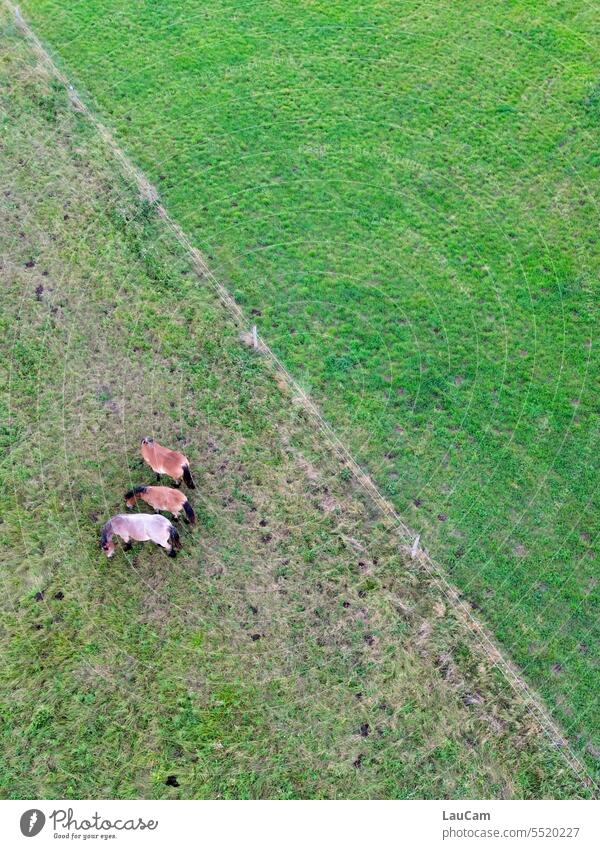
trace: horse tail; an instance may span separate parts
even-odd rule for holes
[[[189,522],[193,524],[196,520],[196,517],[194,511],[189,502],[186,500],[183,505],[183,508]]]
[[[191,489],[195,489],[195,484],[190,471],[188,463],[183,466],[182,472],[183,470],[183,478],[187,486]]]
[[[169,530],[169,540],[171,544],[172,549],[176,551],[181,549],[182,545],[180,537],[178,532],[176,528],[171,524]]]

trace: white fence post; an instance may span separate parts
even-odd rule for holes
[[[417,535],[414,540],[413,543],[411,550],[411,558],[414,559],[419,549],[420,539],[420,534],[417,534]]]

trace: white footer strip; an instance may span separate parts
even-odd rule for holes
[[[0,834],[2,846],[101,845],[148,847],[239,847],[243,849],[286,849],[290,845],[318,849],[323,846],[350,849],[456,846],[501,847],[600,847],[600,802],[570,801],[491,801],[204,801],[49,801],[0,801]]]

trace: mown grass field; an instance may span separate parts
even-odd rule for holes
[[[292,371],[317,400],[329,420],[493,629],[577,744],[596,760],[600,751],[598,561],[598,346],[594,341],[600,244],[597,230],[600,109],[600,30],[595,9],[586,2],[504,3],[402,2],[177,2],[132,5],[121,0],[83,1],[25,0],[24,9],[63,67],[159,188],[162,198]]]
[[[1,348],[0,629],[0,795],[4,798],[273,798],[586,797],[591,791],[576,778],[533,716],[487,659],[428,575],[403,559],[393,530],[310,426],[302,410],[277,384],[261,357],[245,346],[208,287],[202,285],[154,209],[124,180],[89,122],[71,107],[66,91],[35,60],[23,37],[3,18],[0,43],[1,175]],[[150,476],[136,454],[140,435],[150,433],[188,453],[198,485],[192,497],[200,521],[193,532],[182,528],[184,549],[175,561],[148,545],[106,560],[97,543],[104,519],[122,509],[122,492]]]

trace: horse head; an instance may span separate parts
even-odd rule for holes
[[[147,491],[147,487],[142,485],[143,486],[138,486],[126,492],[124,496],[125,501],[128,508],[131,509],[134,507],[138,495],[142,494]]]
[[[101,534],[101,539],[100,544],[102,549],[109,558],[113,556],[115,549],[115,545],[112,539],[112,534],[111,523],[107,522],[103,528]]]

